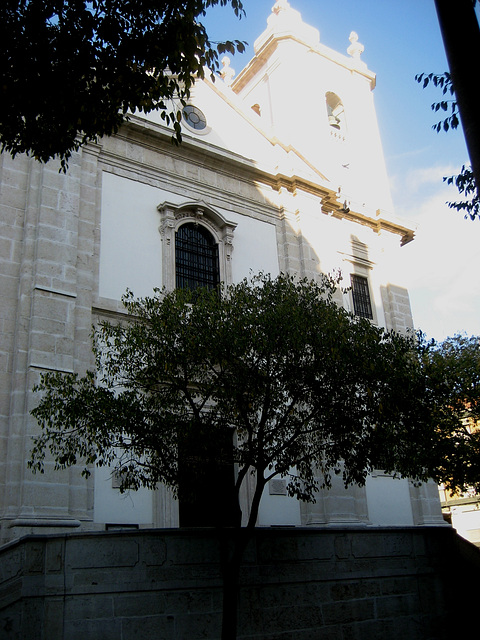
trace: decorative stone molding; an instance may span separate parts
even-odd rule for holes
[[[369,525],[367,499],[365,487],[354,485],[346,489],[340,476],[333,475],[331,479],[331,485],[330,489],[319,488],[315,493],[315,503],[300,503],[302,525],[315,527],[330,526],[348,526],[361,527]],[[320,488],[323,483],[323,478],[319,472],[317,479]]]
[[[364,50],[364,45],[358,41],[358,34],[354,31],[350,32],[349,40],[351,44],[348,48],[347,52],[351,57],[360,62],[360,57]]]
[[[289,4],[288,0],[277,0],[272,8],[272,12],[278,15],[281,11],[286,11],[286,10],[291,8],[290,4]]]
[[[222,65],[222,69],[220,71],[220,75],[226,85],[229,87],[231,86],[235,74],[235,70],[230,66],[231,64],[230,58],[228,56],[224,56],[221,60]]]
[[[162,240],[162,255],[163,285],[170,290],[175,288],[175,233],[181,225],[190,222],[206,227],[214,237],[219,247],[219,264],[221,281],[227,285],[232,283],[232,271],[231,262],[234,245],[233,241],[236,224],[228,220],[220,213],[213,208],[200,201],[180,204],[165,202],[158,205],[157,209],[160,214],[159,232]]]

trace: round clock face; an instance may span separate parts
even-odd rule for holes
[[[186,105],[183,110],[183,117],[187,124],[192,128],[196,130],[201,130],[206,128],[206,118],[202,111],[196,107],[192,105]]]

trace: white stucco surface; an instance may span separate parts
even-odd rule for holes
[[[146,489],[140,489],[137,491],[129,491],[121,494],[118,489],[112,488],[112,473],[110,469],[104,467],[96,469],[95,474],[95,490],[94,522],[114,524],[149,524],[153,523],[153,496],[152,492]]]
[[[128,287],[137,296],[151,295],[153,288],[162,286],[161,242],[158,230],[159,220],[157,204],[167,198],[159,190],[136,181],[104,172],[102,178],[101,234],[99,278],[99,296],[119,300]]]
[[[406,526],[414,524],[409,491],[408,481],[404,479],[397,479],[388,477],[381,475],[375,475],[367,478],[366,486],[366,490],[369,520],[372,525],[394,526]]]

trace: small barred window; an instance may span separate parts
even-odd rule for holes
[[[353,304],[355,315],[373,320],[372,308],[367,278],[355,274],[351,274],[351,281]]]

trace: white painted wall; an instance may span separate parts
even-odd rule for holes
[[[282,495],[270,495],[268,486],[266,486],[260,504],[258,520],[258,526],[301,526],[300,503],[296,498]]]
[[[274,277],[279,274],[279,264],[275,225],[242,215],[229,213],[227,217],[238,225],[235,231],[234,242],[234,251],[232,257],[232,276],[233,282],[238,282],[243,278],[261,271],[269,273]]]
[[[366,490],[369,520],[372,525],[393,526],[408,526],[414,524],[411,503],[408,481],[405,479],[392,478],[381,474],[375,474],[368,477],[366,483]]]
[[[101,232],[99,278],[99,297],[119,300],[128,287],[137,296],[151,295],[153,288],[162,286],[162,244],[159,230],[160,218],[157,209],[158,204],[167,201],[177,204],[189,201],[173,193],[122,177],[104,172],[102,182]],[[232,272],[234,283],[251,274],[264,271],[276,276],[279,272],[279,267],[275,225],[247,216],[220,210],[229,220],[238,225],[235,231],[232,261]]]
[[[111,470],[107,468],[95,468],[94,481],[95,500],[94,505],[94,522],[98,523],[121,524],[153,524],[153,492],[146,489],[131,491],[121,494],[119,490],[112,488]]]
[[[474,504],[454,506],[451,507],[452,525],[462,537],[477,545],[480,545],[480,509],[478,503]]]
[[[119,300],[128,287],[137,296],[151,295],[153,287],[162,287],[162,258],[157,205],[167,199],[167,193],[145,184],[104,172],[102,178],[101,233],[99,277],[99,296]]]

